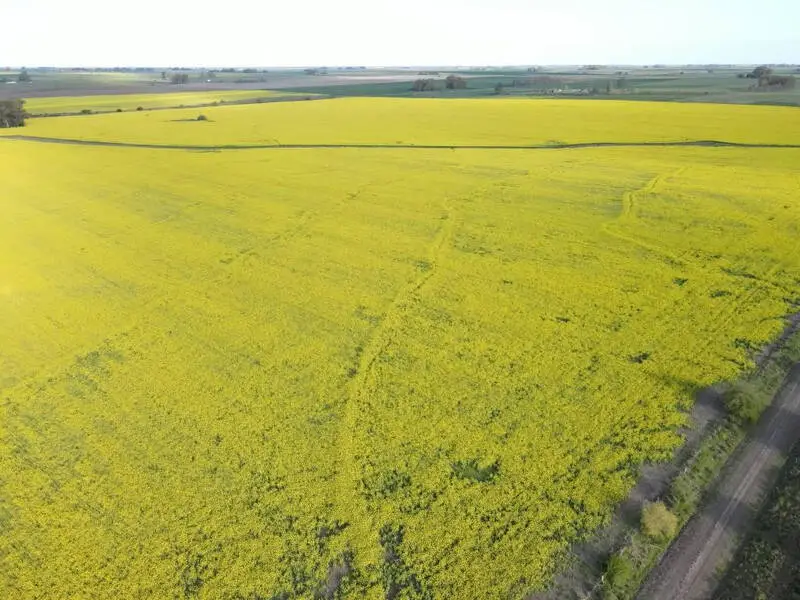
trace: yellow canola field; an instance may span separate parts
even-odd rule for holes
[[[26,101],[25,108],[29,113],[36,115],[56,113],[76,113],[85,110],[106,112],[120,110],[133,111],[140,107],[147,109],[203,105],[223,102],[254,101],[259,99],[272,100],[281,98],[306,97],[291,93],[266,90],[254,90],[212,91],[138,94],[113,94],[82,96],[66,96],[33,98]]]
[[[353,144],[520,145],[601,142],[632,142],[712,140],[742,143],[800,144],[800,111],[792,107],[760,107],[728,105],[541,99],[429,99],[344,98],[307,102],[295,102],[203,108],[209,122],[191,122],[198,114],[196,109],[102,115],[87,121],[86,117],[66,117],[31,120],[25,130],[6,130],[0,134],[23,134],[35,136],[167,145],[173,144],[192,145]]]
[[[702,148],[606,148],[563,151],[281,150],[212,153],[71,146],[0,139],[0,574],[1,598],[314,598],[384,598],[391,589],[401,598],[513,599],[546,585],[570,546],[602,526],[633,484],[642,462],[667,459],[677,444],[695,388],[732,377],[750,364],[750,351],[778,335],[800,287],[800,150]]]

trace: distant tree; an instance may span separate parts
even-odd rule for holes
[[[497,95],[502,95],[504,92],[504,86],[502,82],[499,82],[495,87],[493,92]]]
[[[455,75],[451,75],[446,78],[445,83],[447,89],[455,90],[458,89],[465,89],[467,86],[467,81],[463,78]]]
[[[761,79],[762,77],[769,76],[773,74],[773,69],[765,65],[762,65],[755,68],[751,72],[746,75],[747,78],[756,79]]]
[[[167,80],[167,73],[166,71],[162,71],[161,74],[161,80]]]
[[[23,67],[20,72],[17,79],[19,83],[31,82],[32,80],[31,76],[25,67]]]
[[[23,127],[28,114],[24,111],[24,100],[15,99],[11,100],[0,101],[0,128]]]
[[[785,76],[770,75],[759,78],[758,87],[762,89],[778,89],[785,90],[794,89],[796,85],[796,78],[792,76]]]
[[[189,73],[174,73],[169,80],[173,84],[184,84],[188,83],[189,79]]]
[[[427,79],[419,79],[414,82],[412,86],[412,91],[417,92],[436,91],[435,79]]]

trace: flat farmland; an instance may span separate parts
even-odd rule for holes
[[[800,295],[800,153],[798,149],[677,147],[516,150],[314,148],[208,152],[57,144],[0,138],[0,516],[0,596],[11,598],[518,598],[544,587],[563,564],[569,547],[602,527],[633,485],[643,462],[670,459],[697,388],[736,376],[750,365],[754,350],[776,337]],[[541,101],[353,100],[210,108],[210,122],[173,122],[188,110],[32,120],[22,133],[32,136],[155,144],[246,145],[277,137],[282,143],[513,144],[563,142],[702,140],[779,144],[800,143],[795,111],[780,108]]]
[[[288,102],[259,106],[247,105],[203,108],[208,121],[190,122],[198,116],[197,109],[169,110],[142,114],[130,113],[98,115],[88,120],[81,116],[31,120],[24,130],[3,130],[0,135],[24,134],[34,136],[159,145],[242,146],[293,144],[335,144],[432,145],[451,146],[466,145],[515,146],[610,142],[681,142],[691,140],[712,140],[751,144],[800,144],[800,111],[789,107],[757,107],[727,105],[608,101],[603,102],[550,99],[430,99],[342,98],[311,102]]]
[[[274,101],[278,99],[304,98],[308,97],[286,92],[279,92],[267,90],[226,91],[216,91],[138,94],[108,94],[88,96],[67,96],[34,98],[26,102],[26,110],[33,115],[67,113],[77,113],[85,110],[95,112],[133,111],[139,108],[146,109],[172,108],[184,106],[197,106],[229,102],[239,102]]]

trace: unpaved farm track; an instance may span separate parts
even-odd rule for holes
[[[652,571],[637,595],[637,600],[697,600],[710,598],[715,588],[717,570],[728,560],[735,549],[736,537],[744,534],[791,447],[800,437],[800,364],[791,372],[778,396],[724,471],[714,494],[704,508],[690,520],[662,558],[660,564]]]
[[[173,150],[204,151],[241,150],[286,149],[342,149],[346,148],[365,149],[412,149],[435,150],[545,150],[620,147],[721,147],[744,148],[799,149],[800,144],[755,144],[708,140],[649,142],[590,142],[530,145],[443,145],[421,144],[283,144],[241,145],[178,145],[71,139],[20,135],[5,135],[0,139],[46,143],[76,145]]]

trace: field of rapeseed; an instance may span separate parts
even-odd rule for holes
[[[741,143],[800,144],[800,115],[794,107],[756,107],[727,105],[610,101],[599,102],[551,99],[431,99],[344,98],[309,102],[288,102],[258,106],[225,106],[204,108],[203,113],[210,120],[200,123],[190,123],[198,114],[197,109],[180,109],[151,112],[100,115],[88,120],[83,117],[66,117],[31,120],[23,133],[17,130],[0,130],[0,135],[25,133],[33,136],[170,145],[369,144],[408,145],[522,145],[594,142],[654,142],[696,140],[717,140]]]
[[[35,115],[53,113],[61,113],[80,112],[84,110],[103,112],[109,112],[118,110],[131,111],[140,108],[147,109],[202,105],[217,103],[245,101],[254,101],[260,99],[270,100],[280,98],[291,98],[299,95],[290,93],[265,90],[245,90],[229,91],[221,90],[219,91],[134,94],[112,94],[85,96],[66,96],[33,98],[27,101],[25,107],[28,112]]]
[[[800,298],[800,150],[705,148],[599,148],[563,151],[333,149],[203,152],[71,146],[0,139],[0,503],[0,598],[517,598],[546,584],[570,544],[596,531],[631,487],[641,463],[670,457],[695,388],[734,376],[749,365],[751,352],[780,332],[784,316]],[[730,124],[731,135],[779,140],[771,109],[746,108],[753,118]],[[102,129],[118,118],[122,128],[102,135],[159,140],[160,128],[126,128],[136,114],[84,118]],[[342,127],[342,140],[367,136],[368,129]],[[764,132],[744,133],[763,114]],[[312,112],[332,102],[298,103]],[[483,137],[480,122],[462,136]]]

